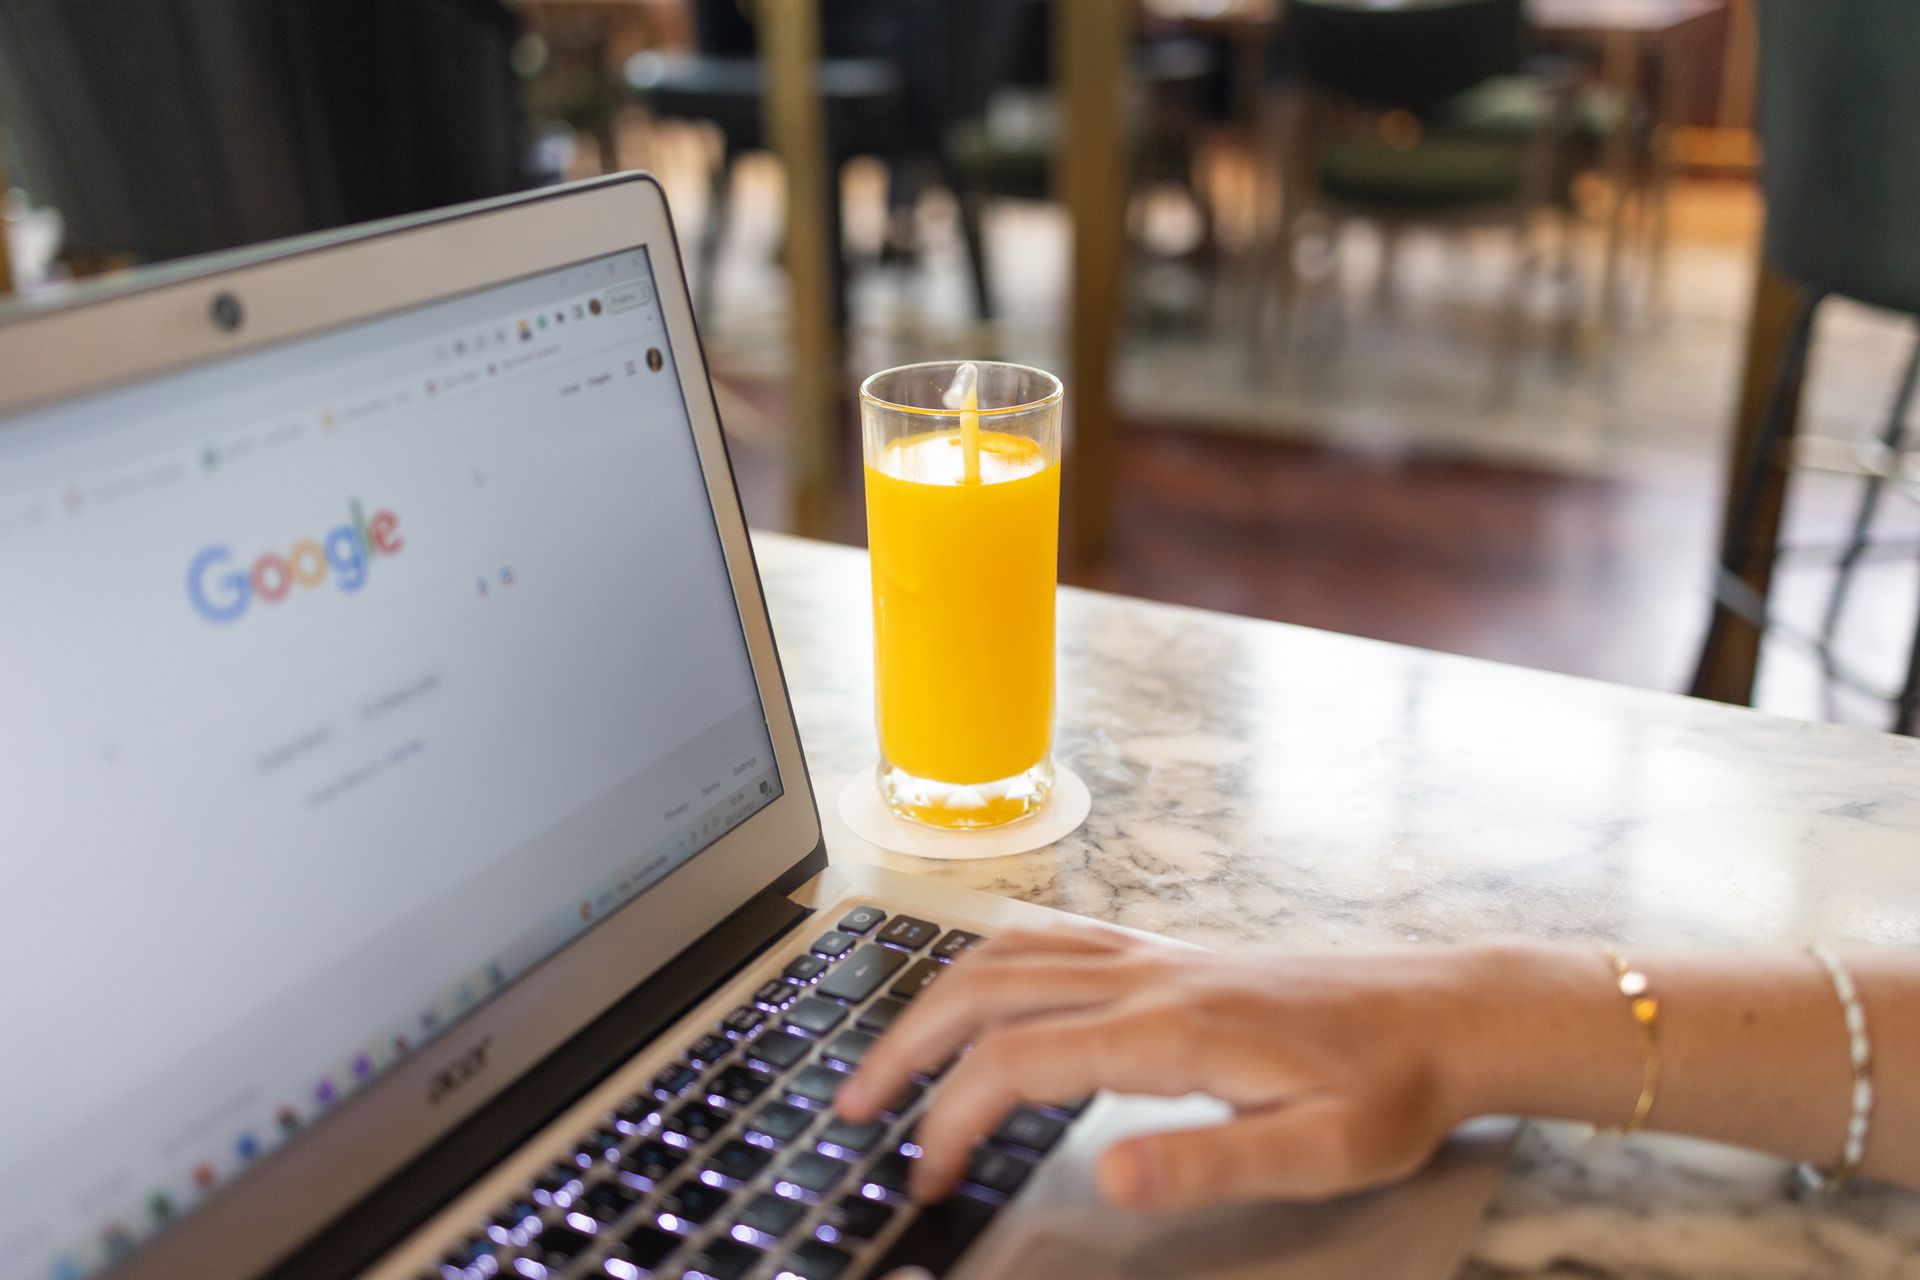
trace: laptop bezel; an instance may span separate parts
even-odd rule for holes
[[[472,1013],[319,1124],[134,1251],[113,1273],[132,1280],[192,1274],[200,1280],[241,1280],[270,1268],[438,1140],[757,894],[813,873],[822,861],[819,821],[731,470],[664,193],[652,176],[634,172],[168,267],[112,287],[83,289],[59,300],[12,306],[0,319],[0,433],[17,410],[264,348],[640,246],[648,253],[781,777],[782,796]],[[221,326],[212,300],[224,294],[240,299],[245,320],[238,330]]]

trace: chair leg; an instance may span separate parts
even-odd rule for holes
[[[846,333],[850,319],[850,265],[845,245],[844,218],[843,171],[838,159],[830,159],[827,184],[827,202],[829,249],[834,294],[833,298],[835,321],[842,334]]]
[[[1524,333],[1526,306],[1539,256],[1539,252],[1530,216],[1524,213],[1515,224],[1513,251],[1515,255],[1514,271],[1504,303],[1496,345],[1490,394],[1490,408],[1501,409],[1511,406],[1517,389],[1517,367]]]
[[[1915,635],[1905,682],[1898,698],[1892,732],[1906,736],[1915,736],[1917,724],[1920,724],[1920,618],[1917,618]]]
[[[1395,268],[1396,270],[1403,227],[1396,221],[1387,218],[1378,224],[1380,254],[1373,301],[1376,312],[1387,315],[1393,308],[1397,297]]]
[[[697,318],[704,322],[711,319],[715,296],[717,264],[728,221],[732,173],[732,154],[723,153],[713,170],[710,179],[709,201],[698,251],[699,270],[695,285],[695,305]]]
[[[1855,516],[1849,540],[1836,566],[1836,576],[1827,604],[1821,634],[1823,657],[1834,641],[1856,566],[1864,552],[1885,482],[1884,476],[1872,475],[1867,478]],[[1890,454],[1898,453],[1905,435],[1905,421],[1909,405],[1920,377],[1920,340],[1917,340],[1901,380],[1888,416],[1879,438]]]
[[[1808,294],[1793,324],[1768,400],[1762,425],[1734,498],[1713,590],[1713,617],[1732,607],[1725,598],[1722,576],[1739,577],[1755,551],[1761,549],[1770,561],[1777,547],[1760,549],[1749,546],[1763,488],[1790,415],[1790,406],[1804,373],[1816,313],[1824,294]],[[1690,687],[1696,694],[1708,684],[1707,651],[1704,645]],[[1764,628],[1764,616],[1747,619],[1756,627]]]
[[[984,198],[976,193],[956,191],[959,224],[968,258],[977,320],[984,324],[995,318],[989,266],[984,236],[983,219]]]
[[[1578,352],[1583,297],[1577,259],[1578,237],[1577,213],[1567,205],[1561,205],[1558,210],[1559,253],[1555,268],[1558,314],[1554,344],[1556,362],[1563,371],[1574,369]]]

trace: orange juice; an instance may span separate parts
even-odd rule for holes
[[[947,429],[894,440],[881,448],[865,470],[873,590],[878,733],[885,764],[924,780],[969,786],[1016,778],[1049,758],[1054,703],[1054,632],[1059,469],[1037,441],[985,429],[978,434],[979,478],[969,484],[961,432]],[[938,825],[991,825],[1030,810],[1031,802],[988,795],[972,808],[951,812],[939,805],[911,815]]]

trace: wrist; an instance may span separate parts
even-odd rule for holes
[[[1449,1008],[1436,1040],[1436,1072],[1452,1123],[1487,1114],[1517,1114],[1571,1119],[1602,1125],[1620,1123],[1631,1113],[1643,1069],[1630,1020],[1602,957],[1591,949],[1521,941],[1495,941],[1461,946],[1447,953]]]

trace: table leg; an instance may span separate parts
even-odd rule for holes
[[[787,190],[786,265],[790,288],[791,406],[792,522],[796,532],[819,537],[828,533],[833,498],[837,488],[844,369],[840,329],[835,317],[834,240],[841,232],[830,213],[837,205],[827,184],[839,181],[829,163],[823,107],[815,85],[821,39],[819,0],[761,0],[757,10],[760,55],[767,86],[763,106],[764,132],[783,164]]]
[[[1740,485],[1761,442],[1767,412],[1796,323],[1808,301],[1806,291],[1761,262],[1749,322],[1739,404],[1728,463],[1720,559],[1737,550],[1727,544],[1737,535],[1731,527]],[[1776,545],[1784,508],[1791,447],[1796,431],[1802,388],[1798,381],[1786,390],[1783,427],[1774,458],[1768,463],[1734,572],[1764,607],[1769,593]],[[1758,664],[1762,632],[1752,622],[1722,605],[1715,606],[1690,691],[1695,696],[1750,705]]]
[[[1620,318],[1620,280],[1627,206],[1631,197],[1632,135],[1640,100],[1641,45],[1636,33],[1623,29],[1609,32],[1603,44],[1603,77],[1617,103],[1619,114],[1605,144],[1605,167],[1611,187],[1601,281],[1600,318],[1603,328],[1612,328]]]
[[[1073,234],[1069,319],[1070,347],[1066,380],[1069,425],[1064,516],[1066,554],[1081,561],[1102,556],[1110,544],[1118,427],[1113,394],[1114,348],[1124,299],[1126,160],[1132,106],[1130,88],[1134,6],[1107,0],[1059,0],[1055,10],[1054,63],[1061,77],[1065,122],[1058,167]]]

